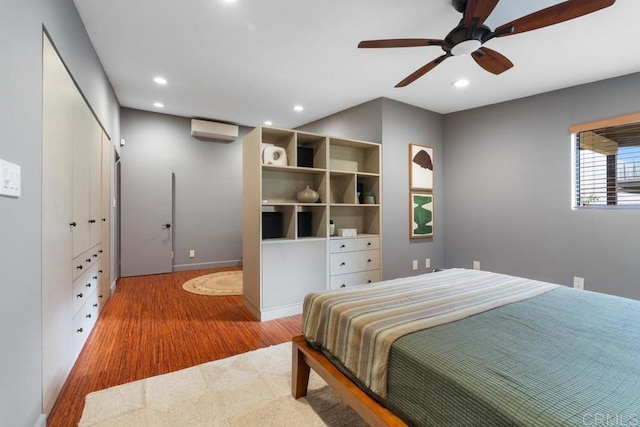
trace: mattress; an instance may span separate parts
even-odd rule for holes
[[[396,339],[390,348],[386,366],[386,395],[376,397],[411,425],[492,426],[520,425],[526,426],[595,425],[640,425],[640,302],[606,295],[556,286],[544,293],[483,311],[460,319],[410,333]],[[341,367],[353,376],[352,370]]]

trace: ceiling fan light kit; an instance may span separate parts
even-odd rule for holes
[[[445,53],[421,67],[396,85],[396,87],[404,87],[421,77],[451,56],[471,55],[475,62],[481,67],[490,73],[498,75],[513,67],[513,63],[503,55],[498,52],[484,46],[484,44],[494,38],[508,36],[542,28],[580,17],[597,11],[613,5],[616,0],[568,0],[535,12],[499,26],[492,30],[484,24],[500,0],[452,0],[452,7],[464,15],[458,25],[443,39],[388,39],[363,41],[359,43],[358,48],[386,48],[407,47],[440,46]]]

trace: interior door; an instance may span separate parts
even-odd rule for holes
[[[121,261],[120,259],[122,277],[167,273],[172,271],[172,168],[170,161],[154,159],[123,158],[121,160]]]

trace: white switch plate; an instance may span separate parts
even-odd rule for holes
[[[480,262],[478,261],[473,261],[473,269],[476,270],[480,270]]]
[[[189,252],[189,256],[190,258],[194,258],[195,256],[195,250],[190,250]]]
[[[0,159],[0,195],[11,197],[20,197],[21,193],[21,167],[17,165]]]
[[[413,260],[413,270],[417,270],[418,268],[418,260]]]
[[[427,269],[431,267],[431,265],[430,258],[426,258],[425,261],[425,268],[427,268]]]
[[[584,290],[584,278],[574,276],[574,280],[573,287],[576,289]]]

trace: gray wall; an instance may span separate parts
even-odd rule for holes
[[[41,208],[42,186],[41,182],[42,138],[42,26],[46,27],[61,55],[109,135],[119,139],[119,109],[117,101],[71,0],[3,0],[0,16],[0,53],[3,63],[0,69],[0,123],[0,158],[22,166],[22,196],[18,199],[0,197],[0,284],[2,291],[0,302],[0,361],[0,425],[13,426],[34,426],[38,421],[42,410],[41,321]]]
[[[168,115],[123,108],[121,112],[121,133],[126,142],[121,151],[122,158],[127,160],[125,167],[137,158],[157,158],[171,161],[175,178],[173,231],[174,239],[174,270],[182,270],[237,265],[241,263],[242,254],[242,139],[249,129],[241,128],[238,140],[231,142],[219,142],[191,137],[191,122],[189,118]],[[189,252],[193,248],[196,252],[196,258],[189,258]]]
[[[444,148],[445,258],[447,266],[471,267],[473,259],[480,261],[483,269],[550,281],[572,286],[574,276],[585,277],[585,289],[640,299],[640,237],[640,210],[601,210],[575,211],[571,209],[571,155],[569,125],[636,112],[640,96],[640,74],[626,76],[482,108],[446,115],[444,121],[445,144]]]
[[[382,143],[383,167],[383,277],[388,279],[428,272],[425,268],[425,258],[430,258],[432,267],[442,267],[444,263],[443,203],[437,201],[442,197],[443,167],[442,149],[443,139],[443,119],[441,115],[419,108],[387,99],[380,98],[343,111],[301,127],[298,129],[339,137],[358,139]],[[434,147],[435,192],[434,238],[409,239],[409,191],[408,146],[411,142]],[[418,271],[412,271],[412,263],[414,259],[418,260]]]

